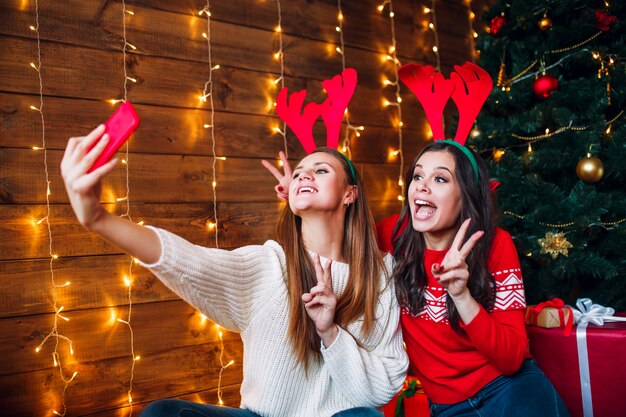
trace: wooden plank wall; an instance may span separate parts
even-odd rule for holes
[[[63,383],[53,362],[54,337],[37,354],[34,350],[54,327],[54,300],[70,321],[58,321],[58,332],[72,339],[75,355],[68,355],[68,345],[61,339],[57,348],[66,378],[77,372],[64,395],[68,415],[129,416],[127,396],[131,375],[130,331],[117,317],[127,318],[130,300],[123,281],[130,259],[77,224],[63,189],[58,167],[68,136],[84,134],[106,119],[113,107],[105,100],[123,97],[122,2],[114,0],[39,0],[44,128],[39,113],[28,108],[39,105],[39,77],[29,64],[36,61],[37,49],[34,0],[0,0],[0,358],[0,407],[5,415],[45,416],[62,409]],[[209,74],[205,18],[197,15],[204,1],[127,1],[127,40],[138,48],[127,54],[128,73],[138,81],[129,85],[128,98],[135,103],[143,123],[129,145],[129,197],[131,218],[169,229],[198,244],[214,246],[214,235],[205,225],[213,217],[212,168],[212,142],[203,125],[209,119],[209,107],[197,99]],[[214,81],[216,154],[227,158],[216,163],[220,247],[229,248],[261,242],[273,237],[275,218],[281,207],[273,195],[274,180],[260,164],[260,158],[275,158],[284,141],[270,129],[279,124],[271,104],[277,91],[271,82],[281,70],[273,55],[278,49],[277,2],[269,0],[212,1],[211,42],[213,61],[222,67],[213,73]],[[132,324],[135,354],[142,355],[134,370],[132,392],[135,416],[145,403],[159,398],[176,396],[215,404],[222,346],[215,325],[203,321],[196,311],[173,295],[148,272],[135,267],[132,290]],[[382,88],[383,77],[393,77],[393,67],[382,59],[392,39],[389,16],[376,12],[376,1],[343,0],[346,65],[357,69],[360,83],[350,106],[351,121],[366,127],[361,138],[350,142],[354,162],[365,178],[370,202],[377,220],[399,210],[397,181],[400,163],[388,154],[398,143],[396,109],[382,107],[383,98],[394,99],[393,90]],[[330,1],[285,0],[281,1],[286,85],[293,91],[307,87],[311,100],[322,100],[321,81],[341,71],[341,58],[336,52],[337,2]],[[433,39],[422,7],[431,1],[394,0],[398,56],[402,62],[434,63]],[[439,0],[437,4],[441,60],[444,71],[469,58],[467,6],[464,0]],[[402,87],[405,159],[410,162],[426,140],[423,114],[409,91]],[[221,386],[226,405],[238,405],[242,352],[239,336],[228,332],[224,334],[223,361],[236,361],[224,371]],[[126,170],[119,167],[104,183],[103,198],[109,210],[122,214],[127,207],[115,199],[126,194]],[[288,149],[292,161],[304,156],[291,134]],[[45,164],[50,180],[49,222],[36,223],[47,214]],[[52,278],[59,284],[71,281],[69,287],[52,288]],[[471,7],[479,16],[484,3],[474,3]],[[316,126],[318,136],[323,135],[323,126]],[[47,151],[31,149],[44,144]]]

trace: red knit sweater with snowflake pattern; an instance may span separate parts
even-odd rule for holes
[[[500,375],[510,375],[518,371],[524,359],[529,358],[527,338],[524,321],[525,299],[519,260],[511,236],[497,227],[488,258],[488,268],[494,276],[496,283],[496,298],[494,307],[488,312],[481,306],[478,315],[469,323],[460,323],[462,332],[455,332],[448,323],[446,309],[446,292],[436,281],[431,271],[432,263],[441,263],[447,251],[426,250],[424,257],[424,267],[428,277],[428,285],[425,293],[426,301],[424,308],[414,317],[403,309],[401,320],[403,335],[413,374],[419,378],[429,399],[435,403],[450,404],[466,400],[475,394],[485,385]],[[392,231],[398,219],[397,215],[384,220],[377,225],[379,244],[382,250],[394,253],[391,241]]]

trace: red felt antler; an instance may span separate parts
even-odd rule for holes
[[[327,139],[326,146],[335,149],[337,148],[341,126],[345,112],[355,90],[357,82],[357,74],[355,70],[351,68],[346,68],[341,75],[335,75],[332,79],[323,81],[322,84],[327,93],[328,97],[321,106],[321,114],[327,129]]]
[[[454,88],[453,82],[444,78],[442,74],[436,72],[432,66],[424,66],[416,64],[408,64],[401,67],[398,71],[399,77],[402,81],[416,96],[424,109],[433,134],[434,140],[445,139],[442,120],[444,107],[451,96]]]
[[[316,103],[310,103],[306,105],[303,113],[301,109],[308,91],[304,90],[292,93],[289,97],[289,104],[287,104],[288,89],[284,86],[279,93],[276,102],[276,112],[281,119],[290,127],[302,145],[307,155],[317,148],[313,136],[313,126],[321,111],[321,106]]]
[[[451,73],[451,79],[454,83],[454,90],[452,94],[452,100],[456,103],[459,113],[459,122],[454,141],[464,144],[480,110],[490,93],[493,86],[493,82],[490,76],[485,70],[474,64],[467,62],[462,67],[454,65],[455,71]]]

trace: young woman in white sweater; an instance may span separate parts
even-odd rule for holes
[[[244,347],[244,366],[240,408],[221,407],[173,399],[159,400],[147,406],[141,416],[283,417],[380,416],[376,408],[388,402],[400,389],[404,380],[408,363],[399,328],[399,310],[390,276],[391,256],[383,258],[377,247],[373,221],[359,177],[351,162],[335,150],[323,147],[306,156],[294,170],[289,190],[289,204],[278,222],[278,242],[271,240],[262,245],[248,246],[229,251],[198,246],[162,229],[141,226],[107,212],[100,204],[101,179],[117,165],[115,159],[91,173],[87,172],[108,141],[102,125],[86,136],[70,139],[61,164],[61,171],[72,207],[80,223],[138,259],[178,295],[219,325],[240,333]]]

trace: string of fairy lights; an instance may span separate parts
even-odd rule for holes
[[[436,8],[436,0],[431,0],[431,4],[430,8],[425,6],[423,10],[425,14],[430,14],[431,20],[428,25],[429,29],[433,32],[434,41],[434,45],[432,46],[432,50],[435,55],[436,65],[436,70],[441,73],[441,64],[439,48],[439,42]],[[445,125],[444,128],[445,131]]]
[[[346,128],[344,138],[342,144],[342,152],[346,154],[350,158],[352,158],[350,146],[351,133],[353,133],[357,138],[361,136],[361,132],[366,128],[362,125],[356,126],[351,124],[349,114],[348,108],[346,108],[345,113]],[[335,50],[341,55],[342,71],[345,71],[346,67],[346,60],[345,55],[346,51],[345,47],[343,27],[344,23],[344,16],[342,11],[341,0],[337,0],[337,7],[338,11],[337,16],[337,25],[335,29],[339,34],[339,39],[340,45]]]
[[[213,98],[213,72],[220,69],[220,65],[214,65],[211,48],[211,11],[210,1],[207,0],[204,8],[198,12],[198,16],[206,16],[206,32],[201,33],[205,39],[207,44],[209,73],[209,79],[205,82],[203,93],[200,97],[200,101],[205,104],[208,100],[210,113],[210,122],[204,125],[204,129],[209,129],[210,133],[212,148],[212,180],[213,202],[213,221],[207,224],[209,229],[214,231],[215,247],[219,249],[217,205],[217,182],[216,165],[218,160],[224,160],[227,158],[217,156],[216,151],[215,124],[215,108]],[[218,383],[216,391],[217,395],[218,405],[224,405],[223,398],[223,393],[221,385],[223,372],[235,362],[231,360],[228,364],[224,364],[223,359],[225,346],[224,345],[222,328],[216,324],[216,328],[220,342],[220,354],[219,358],[220,368],[218,378]],[[205,315],[201,314],[203,324],[207,319]]]
[[[210,1],[207,0],[205,7],[198,12],[199,16],[206,15],[207,23],[207,31],[201,34],[206,40],[208,53],[209,73],[209,77],[204,86],[203,93],[199,98],[202,103],[209,102],[210,118],[210,122],[203,125],[204,129],[209,129],[211,139],[212,151],[212,182],[213,204],[213,220],[206,223],[209,230],[214,232],[214,237],[215,247],[219,249],[219,233],[217,209],[217,185],[216,166],[218,159],[223,161],[226,157],[218,157],[216,153],[215,124],[215,110],[213,98],[213,72],[219,69],[220,65],[213,65],[212,61],[211,44],[211,22]]]
[[[123,277],[123,282],[127,292],[128,309],[126,318],[117,317],[117,321],[125,325],[129,331],[129,336],[131,363],[129,379],[126,392],[127,401],[129,408],[129,416],[133,415],[133,399],[132,394],[135,368],[140,356],[135,354],[134,337],[134,331],[131,323],[133,302],[132,297],[133,265],[136,261],[133,257],[129,257],[128,272]],[[128,99],[128,82],[136,82],[136,78],[128,76],[127,58],[129,48],[133,50],[137,49],[134,45],[128,42],[127,33],[126,20],[128,16],[134,16],[134,12],[126,8],[126,1],[122,0],[121,19],[122,25],[123,45],[122,49],[123,61],[123,72],[124,76],[123,85],[124,97],[116,101],[126,102]],[[124,202],[125,206],[125,211],[120,217],[125,217],[131,222],[130,205],[130,160],[129,143],[125,142],[125,156],[121,163],[125,166],[125,196],[115,199],[119,202]]]
[[[391,45],[388,49],[388,53],[383,59],[392,63],[394,78],[393,80],[384,80],[383,85],[395,87],[395,101],[391,102],[385,99],[382,104],[385,106],[396,106],[398,118],[397,124],[398,134],[398,149],[391,152],[391,156],[398,157],[400,161],[398,181],[398,185],[400,188],[400,192],[397,197],[398,201],[403,201],[405,188],[404,179],[404,165],[403,142],[402,130],[403,126],[401,104],[402,100],[400,94],[400,83],[398,71],[401,64],[397,56],[397,47],[393,6],[392,0],[386,0],[376,8],[381,14],[388,4],[392,41]]]
[[[476,60],[476,48],[475,41],[478,37],[478,33],[474,29],[474,21],[476,16],[471,7],[471,0],[466,0],[465,2],[467,7],[468,15],[468,29],[469,37],[468,35],[469,51],[470,59],[473,64]]]
[[[41,147],[33,147],[33,150],[43,150],[44,168],[46,188],[46,216],[33,223],[39,225],[45,221],[48,234],[49,268],[52,291],[51,290],[54,315],[52,328],[35,350],[38,354],[49,339],[53,342],[54,348],[52,355],[54,367],[58,369],[63,385],[60,402],[61,406],[60,412],[56,407],[51,411],[55,415],[63,417],[67,414],[66,393],[69,385],[77,375],[77,370],[68,377],[64,371],[59,349],[59,341],[65,341],[68,345],[70,355],[74,355],[73,341],[59,332],[59,319],[69,322],[69,318],[63,315],[64,305],[59,307],[57,289],[70,286],[69,280],[62,284],[56,284],[53,262],[59,257],[54,252],[53,238],[50,220],[50,198],[51,192],[48,159],[48,151],[46,143],[46,132],[44,112],[43,87],[40,27],[39,2],[35,0],[35,25],[28,28],[36,33],[37,43],[37,62],[29,65],[37,72],[39,89],[39,106],[30,105],[30,109],[36,111],[40,114],[41,126]]]
[[[273,55],[274,59],[280,62],[280,76],[272,81],[273,86],[277,86],[279,82],[282,90],[284,86],[284,54],[283,47],[282,24],[282,12],[280,0],[276,0],[278,21],[274,31],[278,37],[279,43],[279,49]],[[278,133],[282,135],[285,155],[288,159],[288,151],[286,131],[287,127],[286,122],[283,121],[282,128],[276,127],[273,128],[274,133]],[[278,162],[282,164],[282,159]],[[277,105],[274,101],[274,107]]]

